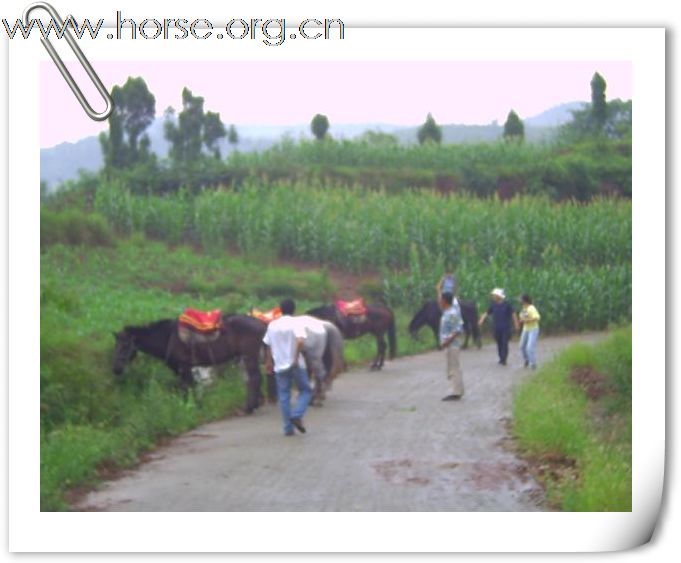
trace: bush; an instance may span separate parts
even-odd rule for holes
[[[53,244],[79,245],[86,246],[111,246],[113,242],[113,235],[106,219],[101,215],[82,212],[78,210],[52,211],[44,207],[41,210],[41,235],[41,249]]]

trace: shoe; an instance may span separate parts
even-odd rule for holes
[[[535,364],[531,364],[530,367],[532,370],[536,370],[537,369],[537,365]]]
[[[530,361],[526,360],[524,362],[524,366],[526,369],[529,365],[529,362]]]
[[[507,362],[502,360],[501,359],[498,363],[501,365],[506,366],[507,364]]]
[[[461,397],[461,395],[456,395],[452,394],[442,398],[442,401],[448,401],[459,400]]]
[[[286,436],[292,436],[294,435],[294,431],[292,430],[288,431],[285,431],[284,434]]]
[[[299,418],[293,418],[292,417],[291,422],[295,427],[297,429],[302,433],[306,433],[306,429],[303,424],[301,419]]]

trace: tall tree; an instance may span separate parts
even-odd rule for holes
[[[591,86],[591,110],[592,122],[595,130],[600,132],[604,126],[607,118],[606,85],[606,81],[597,71],[593,76],[590,84]]]
[[[165,138],[172,144],[169,153],[171,159],[176,163],[195,163],[200,157],[204,147],[216,157],[220,157],[218,141],[226,136],[226,129],[220,119],[219,113],[209,111],[204,113],[204,97],[193,95],[189,89],[185,87],[182,92],[182,109],[177,116],[177,124],[173,119],[173,112],[166,110],[166,121],[164,125]]]
[[[573,117],[572,121],[561,126],[559,136],[564,141],[571,142],[591,137],[604,135],[609,138],[617,138],[624,139],[631,136],[632,126],[632,100],[624,101],[617,99],[606,102],[606,82],[602,76],[596,72],[591,81],[591,104],[584,104],[583,108],[572,112]]]
[[[442,139],[442,131],[440,126],[435,121],[431,113],[428,113],[425,123],[420,127],[417,133],[418,140],[421,145],[427,142],[433,142],[439,144]]]
[[[522,121],[514,110],[511,110],[504,125],[503,137],[507,140],[513,140],[524,141],[524,125]]]
[[[219,113],[209,111],[205,113],[204,120],[203,137],[206,148],[217,158],[221,158],[219,145],[219,141],[227,135],[227,132],[224,125],[220,119]]]
[[[227,138],[229,143],[234,146],[234,145],[238,144],[239,140],[238,132],[237,131],[234,124],[231,124],[228,130],[227,134]]]
[[[109,119],[109,133],[102,133],[99,138],[105,161],[105,167],[109,169],[130,167],[143,160],[149,156],[148,146],[149,142],[148,137],[142,135],[152,122],[155,114],[155,98],[148,88],[143,78],[139,77],[135,78],[130,77],[122,87],[117,85],[112,89],[112,98],[114,102],[114,110]],[[140,143],[145,137],[144,150],[140,150]]]
[[[313,118],[311,122],[311,130],[316,139],[321,141],[326,137],[329,127],[329,121],[326,115],[316,114]]]

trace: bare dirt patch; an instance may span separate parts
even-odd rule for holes
[[[594,368],[586,366],[584,367],[578,367],[573,369],[570,374],[570,380],[582,388],[585,392],[589,400],[596,401],[609,394],[613,391],[612,387],[606,376],[593,369]]]
[[[420,485],[426,485],[430,483],[430,479],[422,475],[411,459],[399,459],[397,460],[388,460],[374,463],[372,466],[378,475],[390,484],[399,485],[409,484]]]

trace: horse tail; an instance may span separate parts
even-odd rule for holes
[[[331,365],[327,366],[327,379],[330,383],[340,373],[344,370],[345,366],[344,349],[344,343],[342,335],[340,331],[336,325],[328,321],[324,321],[324,325],[327,333],[327,339],[326,350],[324,355],[326,360],[327,355],[330,356]]]
[[[396,355],[397,351],[396,332],[395,319],[394,314],[391,313],[391,317],[387,332],[388,333],[389,353],[389,358],[394,359]]]

